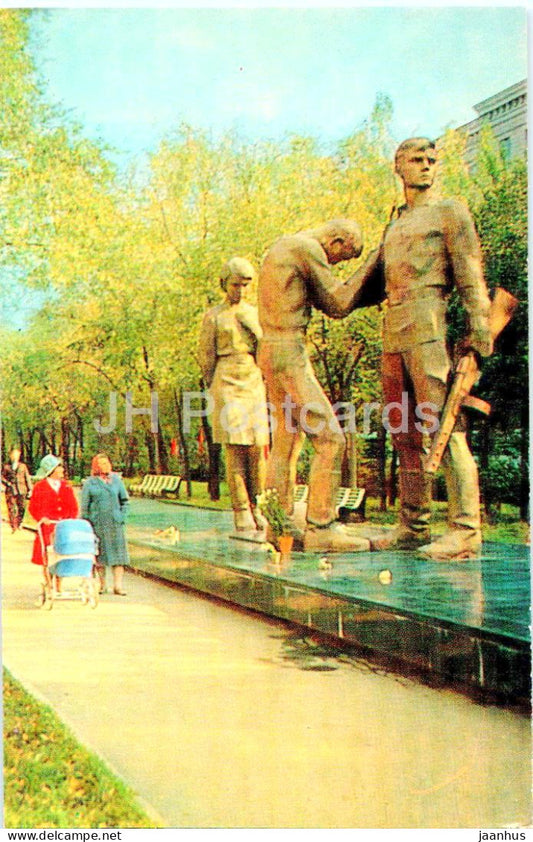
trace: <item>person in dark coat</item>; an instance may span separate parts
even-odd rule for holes
[[[9,462],[5,464],[2,470],[2,483],[5,488],[6,502],[11,528],[13,533],[20,529],[25,512],[26,502],[32,491],[32,482],[28,468],[20,459],[21,451],[14,447],[9,453]]]
[[[81,516],[90,522],[98,539],[99,545],[98,569],[102,592],[105,588],[105,574],[107,566],[113,568],[113,592],[117,595],[126,595],[123,589],[123,579],[124,565],[129,561],[125,535],[124,524],[129,498],[121,478],[118,474],[112,472],[112,467],[108,455],[101,453],[92,458],[91,475],[84,483],[82,493],[82,507]]]
[[[64,469],[60,458],[52,454],[47,454],[41,461],[35,477],[40,480],[35,484],[29,504],[29,511],[33,518],[41,525],[34,541],[31,563],[43,566],[45,582],[51,586],[50,576],[48,572],[46,555],[48,547],[51,543],[56,521],[78,517],[78,504],[71,485],[64,478]],[[56,576],[56,590],[61,591],[61,579]]]

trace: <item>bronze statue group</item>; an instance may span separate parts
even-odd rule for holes
[[[448,523],[445,533],[432,541],[430,529],[432,474],[427,469],[428,452],[439,427],[453,369],[452,354],[446,343],[448,298],[455,287],[467,316],[467,332],[456,352],[474,361],[492,354],[491,304],[483,275],[480,245],[470,212],[462,202],[433,196],[436,161],[435,143],[423,138],[409,138],[398,147],[394,169],[403,182],[405,203],[394,213],[377,248],[345,283],[335,277],[330,266],[359,256],[364,248],[361,230],[355,220],[337,219],[277,240],[267,252],[258,274],[258,308],[243,300],[243,293],[256,275],[249,261],[235,256],[222,268],[221,285],[226,294],[222,303],[205,313],[200,339],[200,362],[215,405],[212,420],[214,440],[225,445],[228,481],[237,532],[265,528],[256,497],[266,488],[275,488],[291,526],[296,548],[320,552],[345,552],[386,549],[409,550],[430,559],[457,560],[477,556],[482,546],[478,471],[467,441],[464,414],[455,412],[442,458],[448,498]],[[399,461],[400,512],[397,527],[384,537],[368,537],[336,521],[335,501],[340,482],[340,466],[346,440],[332,407],[315,374],[306,349],[306,331],[313,307],[333,318],[343,318],[358,308],[379,305],[384,307],[382,371],[383,400],[394,408],[407,395],[408,423],[402,426],[390,412],[390,426]],[[315,450],[310,468],[308,503],[304,529],[293,516],[297,461],[306,435]],[[272,427],[272,447],[267,461],[264,446],[269,443],[267,400]]]

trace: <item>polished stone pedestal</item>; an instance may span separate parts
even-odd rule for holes
[[[133,500],[128,527],[128,540],[132,567],[143,572],[326,634],[358,647],[365,655],[391,667],[405,669],[460,690],[469,690],[491,699],[528,706],[530,695],[530,641],[529,618],[530,596],[529,549],[523,545],[485,544],[480,559],[457,562],[431,562],[405,552],[393,552],[320,555],[294,552],[284,564],[274,564],[263,544],[231,540],[232,514],[148,500]],[[173,542],[164,536],[171,525],[179,530],[179,542]]]

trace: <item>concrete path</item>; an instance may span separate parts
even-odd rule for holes
[[[258,616],[129,574],[126,578],[127,597],[103,596],[96,611],[74,603],[58,603],[50,613],[35,607],[41,572],[29,563],[31,534],[6,535],[3,531],[3,662],[25,687],[47,701],[84,744],[93,749],[144,799],[169,827],[279,827],[356,828],[504,827],[530,823],[530,735],[528,718],[505,710],[479,706],[449,691],[437,691],[369,669],[363,662],[315,648],[289,629]]]

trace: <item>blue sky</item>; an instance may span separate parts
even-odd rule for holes
[[[131,155],[155,149],[160,138],[183,122],[218,133],[235,128],[249,140],[277,139],[288,133],[310,134],[319,139],[334,142],[348,135],[368,117],[378,93],[390,95],[394,106],[394,131],[397,141],[418,132],[436,137],[449,125],[459,125],[475,117],[472,105],[527,76],[526,15],[524,7],[411,7],[279,8],[169,8],[163,9],[109,8],[37,10],[33,24],[33,53],[43,78],[47,98],[63,105],[83,126],[88,135],[118,147],[126,161]]]
[[[34,0],[31,47],[48,101],[62,105],[90,138],[99,139],[119,150],[111,158],[124,166],[156,148],[160,140],[183,122],[218,134],[235,129],[248,140],[279,139],[289,134],[307,134],[332,145],[357,129],[370,114],[378,93],[388,94],[394,105],[393,132],[397,141],[418,133],[436,137],[448,126],[457,126],[476,117],[472,105],[527,76],[526,7],[456,6],[434,7],[313,7],[314,0],[294,0],[294,8],[245,8],[245,0],[233,0],[233,8],[201,8],[66,8],[48,9],[44,0]],[[0,301],[0,316],[23,321],[39,301],[36,296],[14,287],[12,299]],[[5,0],[4,5],[24,5],[18,0]]]

